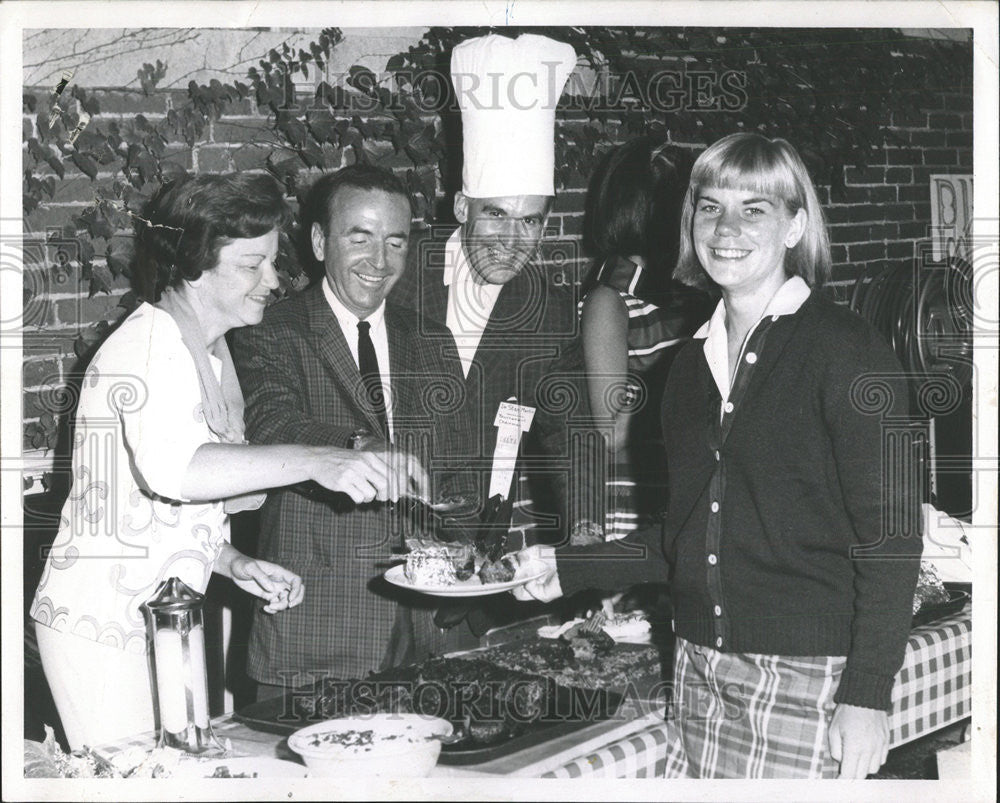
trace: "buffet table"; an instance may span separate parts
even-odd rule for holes
[[[627,700],[615,717],[493,761],[468,767],[438,765],[431,777],[473,777],[485,774],[551,778],[601,777],[618,778],[641,778],[662,776],[667,739],[662,706]],[[897,676],[890,719],[890,745],[896,747],[971,716],[971,611],[968,605],[960,612],[912,631],[901,670]],[[219,741],[230,740],[234,755],[267,756],[297,760],[282,736],[251,729],[227,714],[212,721]],[[130,747],[152,748],[156,737],[147,733],[100,748],[97,752],[106,758]]]

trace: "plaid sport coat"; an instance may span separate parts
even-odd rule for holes
[[[531,498],[517,513],[517,523],[532,523],[536,539],[554,544],[566,538],[573,523],[580,519],[603,523],[604,440],[592,425],[585,373],[573,355],[579,347],[578,290],[574,272],[547,266],[537,260],[529,263],[518,276],[505,284],[492,311],[464,385],[476,440],[469,444],[470,464],[478,468],[478,481],[483,497],[487,494],[498,430],[494,424],[499,404],[512,397],[536,410],[530,430],[523,435],[517,470],[529,480],[519,492]],[[448,287],[443,284],[446,240],[455,228],[443,227],[411,236],[407,269],[390,293],[390,300],[416,310],[422,330],[436,330],[446,323]],[[510,521],[512,504],[523,485],[516,480],[503,515]]]
[[[391,636],[399,591],[381,577],[394,547],[400,546],[403,521],[397,507],[376,502],[357,506],[344,494],[316,495],[296,486],[271,491],[262,509],[258,556],[300,573],[305,585],[305,600],[295,608],[270,616],[256,610],[249,642],[248,673],[259,682],[303,684],[319,673],[341,678],[362,677],[382,664]],[[378,420],[365,398],[361,378],[338,322],[318,285],[269,307],[260,325],[240,329],[234,336],[234,357],[246,403],[246,434],[251,443],[346,446],[352,433],[361,428],[377,432]],[[388,339],[395,444],[415,452],[435,478],[457,446],[471,437],[463,417],[461,368],[447,329],[428,341],[421,341],[415,313],[388,303],[385,314]]]

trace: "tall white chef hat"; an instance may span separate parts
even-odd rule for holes
[[[462,42],[454,48],[451,61],[452,80],[461,112],[463,131],[463,191],[466,196],[476,198],[522,195],[553,195],[555,108],[569,75],[576,65],[576,55],[572,46],[536,34],[524,34],[515,39],[492,34]]]

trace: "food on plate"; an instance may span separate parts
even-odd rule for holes
[[[449,556],[455,569],[457,581],[462,581],[467,580],[475,574],[476,570],[475,552],[473,548],[466,544],[452,544],[447,547]]]
[[[497,561],[488,561],[483,564],[479,571],[479,577],[484,584],[503,583],[513,580],[516,574],[517,567],[512,558],[508,556],[506,556]]]
[[[457,573],[452,558],[444,546],[428,546],[408,552],[404,572],[406,579],[414,585],[437,586],[443,586],[452,585],[458,581]]]
[[[921,608],[948,602],[951,597],[940,579],[935,568],[930,562],[922,561],[913,600],[912,614],[917,614]]]
[[[515,578],[517,565],[512,555],[497,555],[478,546],[464,543],[444,543],[426,539],[407,539],[408,551],[403,573],[408,583],[416,586],[445,587],[474,578],[482,584],[507,583]]]

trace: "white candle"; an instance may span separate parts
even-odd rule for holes
[[[207,679],[207,666],[205,652],[204,630],[201,625],[197,625],[188,633],[190,661],[194,723],[200,728],[208,728],[209,718]]]
[[[154,648],[161,725],[168,733],[180,733],[187,727],[183,653],[180,634],[171,630],[158,630],[155,635]]]

